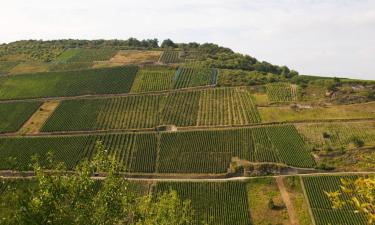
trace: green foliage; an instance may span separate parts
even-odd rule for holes
[[[167,39],[163,41],[160,47],[163,48],[177,48],[178,46],[178,45],[174,43],[171,39]]]
[[[16,102],[14,103],[0,103],[0,133],[11,132],[15,132],[19,130],[20,128],[36,110],[40,107],[41,103],[42,102]]]
[[[176,192],[172,190],[161,195],[157,198],[152,198],[150,194],[145,196],[140,195],[130,188],[130,183],[120,175],[121,167],[115,158],[109,156],[102,145],[98,142],[97,147],[97,154],[92,162],[82,161],[75,169],[75,173],[69,173],[61,163],[56,163],[53,159],[52,154],[48,154],[47,159],[48,163],[46,167],[41,166],[37,159],[33,164],[36,186],[27,190],[27,195],[20,196],[14,194],[12,201],[14,210],[1,220],[6,224],[95,224],[101,225],[122,224],[166,224],[167,220],[176,224],[191,224],[193,218],[194,212],[191,207],[189,200],[180,200]],[[105,173],[107,176],[100,181],[100,187],[97,189],[97,183],[92,177],[96,171]]]
[[[165,192],[171,189],[176,191],[179,197],[184,200],[190,200],[192,208],[195,213],[193,219],[193,224],[215,224],[230,225],[235,224],[242,225],[246,225],[250,224],[250,220],[248,211],[248,207],[246,193],[246,184],[241,182],[158,182],[156,186],[156,193]]]
[[[240,86],[263,85],[268,83],[286,81],[287,79],[281,76],[275,74],[263,72],[256,71],[236,70],[223,69],[219,71],[218,82],[218,86],[225,86],[223,87],[232,86]]]
[[[6,76],[0,84],[0,99],[16,99],[31,98],[46,97],[71,96],[91,94],[122,93],[129,92],[137,71],[137,67],[131,66],[126,67],[119,67],[66,72],[56,72],[42,73],[28,74],[13,76]]]
[[[353,137],[351,140],[355,146],[359,148],[359,147],[363,147],[365,143],[364,142],[361,138],[357,137]]]
[[[332,209],[332,205],[330,199],[326,196],[325,192],[333,192],[339,189],[341,184],[340,178],[343,178],[351,180],[355,180],[358,176],[347,176],[343,177],[337,176],[305,176],[307,177],[302,177],[308,199],[317,225],[338,224],[363,224],[363,225],[367,224],[367,220],[365,215],[356,213],[354,211],[354,206],[347,204],[341,209]],[[341,195],[341,199],[350,200],[350,196],[346,194]]]

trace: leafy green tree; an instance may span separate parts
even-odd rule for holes
[[[192,224],[194,212],[190,200],[181,201],[176,192],[172,190],[166,193],[161,193],[156,196],[138,194],[131,187],[131,183],[124,178],[121,173],[123,169],[116,159],[108,154],[101,142],[96,144],[96,154],[91,161],[86,160],[79,164],[74,171],[68,171],[64,164],[55,162],[52,154],[48,154],[46,167],[41,166],[37,157],[34,157],[33,169],[35,174],[35,186],[28,189],[22,195],[10,193],[12,202],[15,208],[14,212],[0,222],[6,224],[34,225],[41,224],[89,224],[100,225],[127,224],[131,225],[140,224],[150,225],[163,224],[170,224],[183,225]],[[104,176],[93,176],[97,174]]]
[[[161,45],[161,48],[177,48],[178,46],[178,45],[174,43],[171,39],[167,39],[163,41]]]

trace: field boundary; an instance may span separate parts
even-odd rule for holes
[[[302,178],[300,176],[300,181],[304,197],[305,198],[308,209],[309,214],[312,222],[312,225],[316,225],[315,217],[314,217],[311,206],[309,199],[307,195],[307,194],[304,183]],[[336,173],[333,173],[330,175],[334,174]]]

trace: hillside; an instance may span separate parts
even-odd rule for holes
[[[156,39],[140,40],[132,38],[127,40],[83,40],[19,41],[0,45],[0,193],[6,192],[8,187],[20,187],[29,181],[17,182],[21,175],[30,176],[32,156],[38,155],[43,166],[50,151],[71,170],[84,159],[92,159],[98,140],[124,166],[123,175],[132,181],[140,183],[148,192],[155,193],[172,188],[184,199],[190,199],[196,212],[195,224],[210,220],[212,224],[366,224],[366,216],[349,212],[349,207],[333,211],[324,192],[339,189],[341,177],[352,179],[375,172],[375,82],[342,78],[301,75],[285,66],[274,65],[211,43],[175,43],[168,39],[159,44]],[[0,204],[0,219],[11,206]],[[276,209],[269,206],[270,199],[276,204]]]

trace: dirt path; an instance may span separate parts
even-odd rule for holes
[[[53,100],[55,101],[48,101],[43,103],[40,107],[29,119],[21,128],[17,133],[20,134],[38,134],[43,125],[55,110],[59,104],[61,102],[59,101]]]
[[[288,193],[284,184],[283,178],[284,177],[280,176],[276,178],[276,181],[282,197],[283,201],[285,204],[288,212],[289,218],[291,225],[299,225],[299,221],[298,221],[296,212],[295,211],[292,202],[291,204],[289,193]]]

